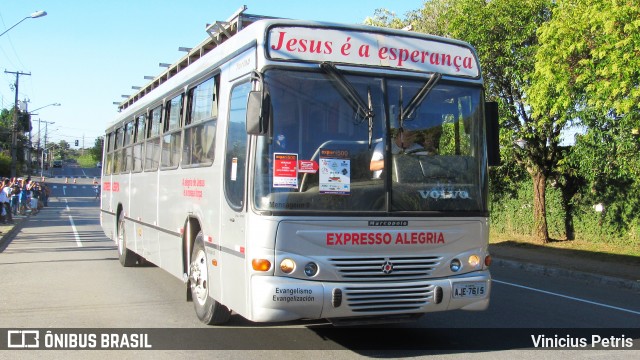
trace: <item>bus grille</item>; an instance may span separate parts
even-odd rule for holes
[[[384,287],[377,286],[365,287],[348,287],[344,289],[346,303],[353,312],[366,313],[380,313],[417,311],[427,304],[433,295],[434,285],[423,284],[425,285],[412,285]]]
[[[403,281],[425,279],[429,277],[432,273],[440,264],[442,257],[436,256],[428,256],[424,257],[399,257],[357,258],[350,257],[338,258],[330,258],[329,261],[343,280],[354,281],[369,281],[392,280]]]

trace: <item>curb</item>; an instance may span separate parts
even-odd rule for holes
[[[619,278],[603,275],[555,267],[548,267],[543,265],[499,258],[493,258],[494,262],[491,266],[499,266],[524,270],[546,276],[561,277],[570,278],[596,284],[615,286],[636,291],[640,291],[640,281]]]

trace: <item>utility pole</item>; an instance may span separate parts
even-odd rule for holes
[[[52,122],[44,121],[38,118],[38,146],[37,144],[38,151],[41,151],[40,158],[41,162],[40,175],[42,178],[45,165],[45,156],[47,137],[47,125],[49,124],[53,124],[56,122]],[[45,125],[44,145],[41,150],[41,146],[40,142],[42,137],[42,134],[40,126],[41,122],[46,124]]]
[[[5,73],[10,74],[16,74],[15,90],[14,113],[12,131],[11,157],[12,158],[10,174],[12,178],[16,176],[17,164],[17,148],[18,126],[18,101],[19,78],[20,75],[26,75],[30,76],[32,73],[26,73],[18,71],[12,72],[5,70]]]

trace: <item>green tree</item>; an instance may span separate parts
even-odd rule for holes
[[[539,47],[537,31],[540,26],[550,19],[552,0],[493,0],[488,2],[484,0],[452,0],[451,5],[446,12],[448,32],[452,37],[461,39],[471,43],[476,48],[487,84],[488,97],[498,100],[501,110],[501,141],[503,149],[503,158],[512,159],[525,168],[533,180],[533,200],[534,234],[540,242],[548,242],[549,238],[546,216],[546,188],[549,177],[553,175],[561,157],[560,138],[561,132],[566,126],[566,119],[562,117],[554,117],[538,112],[528,100],[526,89],[530,86],[535,67],[535,57]]]
[[[28,139],[25,135],[25,132],[28,132],[31,127],[30,116],[28,113],[20,112],[18,114],[16,142],[16,156],[17,162],[16,167],[18,175],[22,174],[25,162],[25,149],[28,143]],[[11,160],[11,154],[12,138],[14,118],[14,113],[13,109],[3,109],[0,113],[0,143],[3,154],[4,152]],[[8,177],[9,172],[5,173]]]
[[[386,9],[376,9],[373,17],[367,17],[364,22],[367,25],[397,29],[409,29],[413,31],[428,34],[442,36],[447,36],[447,17],[443,15],[455,0],[431,0],[425,2],[423,8],[408,12],[405,19],[401,19],[394,13]]]
[[[2,109],[0,113],[0,143],[2,151],[9,153],[11,144],[11,135],[13,120],[13,111],[11,111],[6,109]]]
[[[638,140],[634,133],[640,126],[640,0],[559,0],[553,11],[553,18],[541,27],[539,33],[541,45],[537,57],[534,86],[529,90],[530,100],[539,114],[559,118],[563,117],[582,125],[587,129],[585,134],[578,137],[569,161],[572,166],[580,169],[580,174],[587,179],[589,191],[584,192],[588,201],[605,203],[605,207],[616,213],[612,218],[621,224],[628,223],[634,219],[640,209],[640,162],[638,158]]]
[[[105,138],[101,137],[96,138],[96,139],[93,147],[89,149],[90,154],[98,161],[102,161],[103,155],[103,151],[104,139]]]
[[[397,29],[402,29],[409,23],[405,20],[401,19],[394,13],[386,9],[376,9],[373,17],[368,17],[364,20],[364,24],[372,26],[383,27]]]
[[[57,159],[66,159],[69,157],[70,151],[70,145],[67,141],[63,140],[61,140],[57,145],[55,149],[55,156],[53,156]]]

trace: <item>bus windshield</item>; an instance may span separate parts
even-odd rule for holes
[[[315,72],[273,69],[264,73],[264,86],[271,100],[272,117],[268,136],[259,136],[257,143],[253,192],[255,209],[259,211],[302,212],[307,211],[372,213],[415,212],[486,212],[486,189],[487,183],[483,110],[481,105],[482,89],[478,86],[443,81],[437,78],[425,87],[430,78],[394,78],[380,75],[366,76],[342,73],[344,85],[337,85],[330,75],[322,71]],[[354,96],[346,96],[339,86],[350,86],[368,106],[365,116],[362,106],[354,106]],[[429,90],[423,98],[415,95],[425,89]]]

